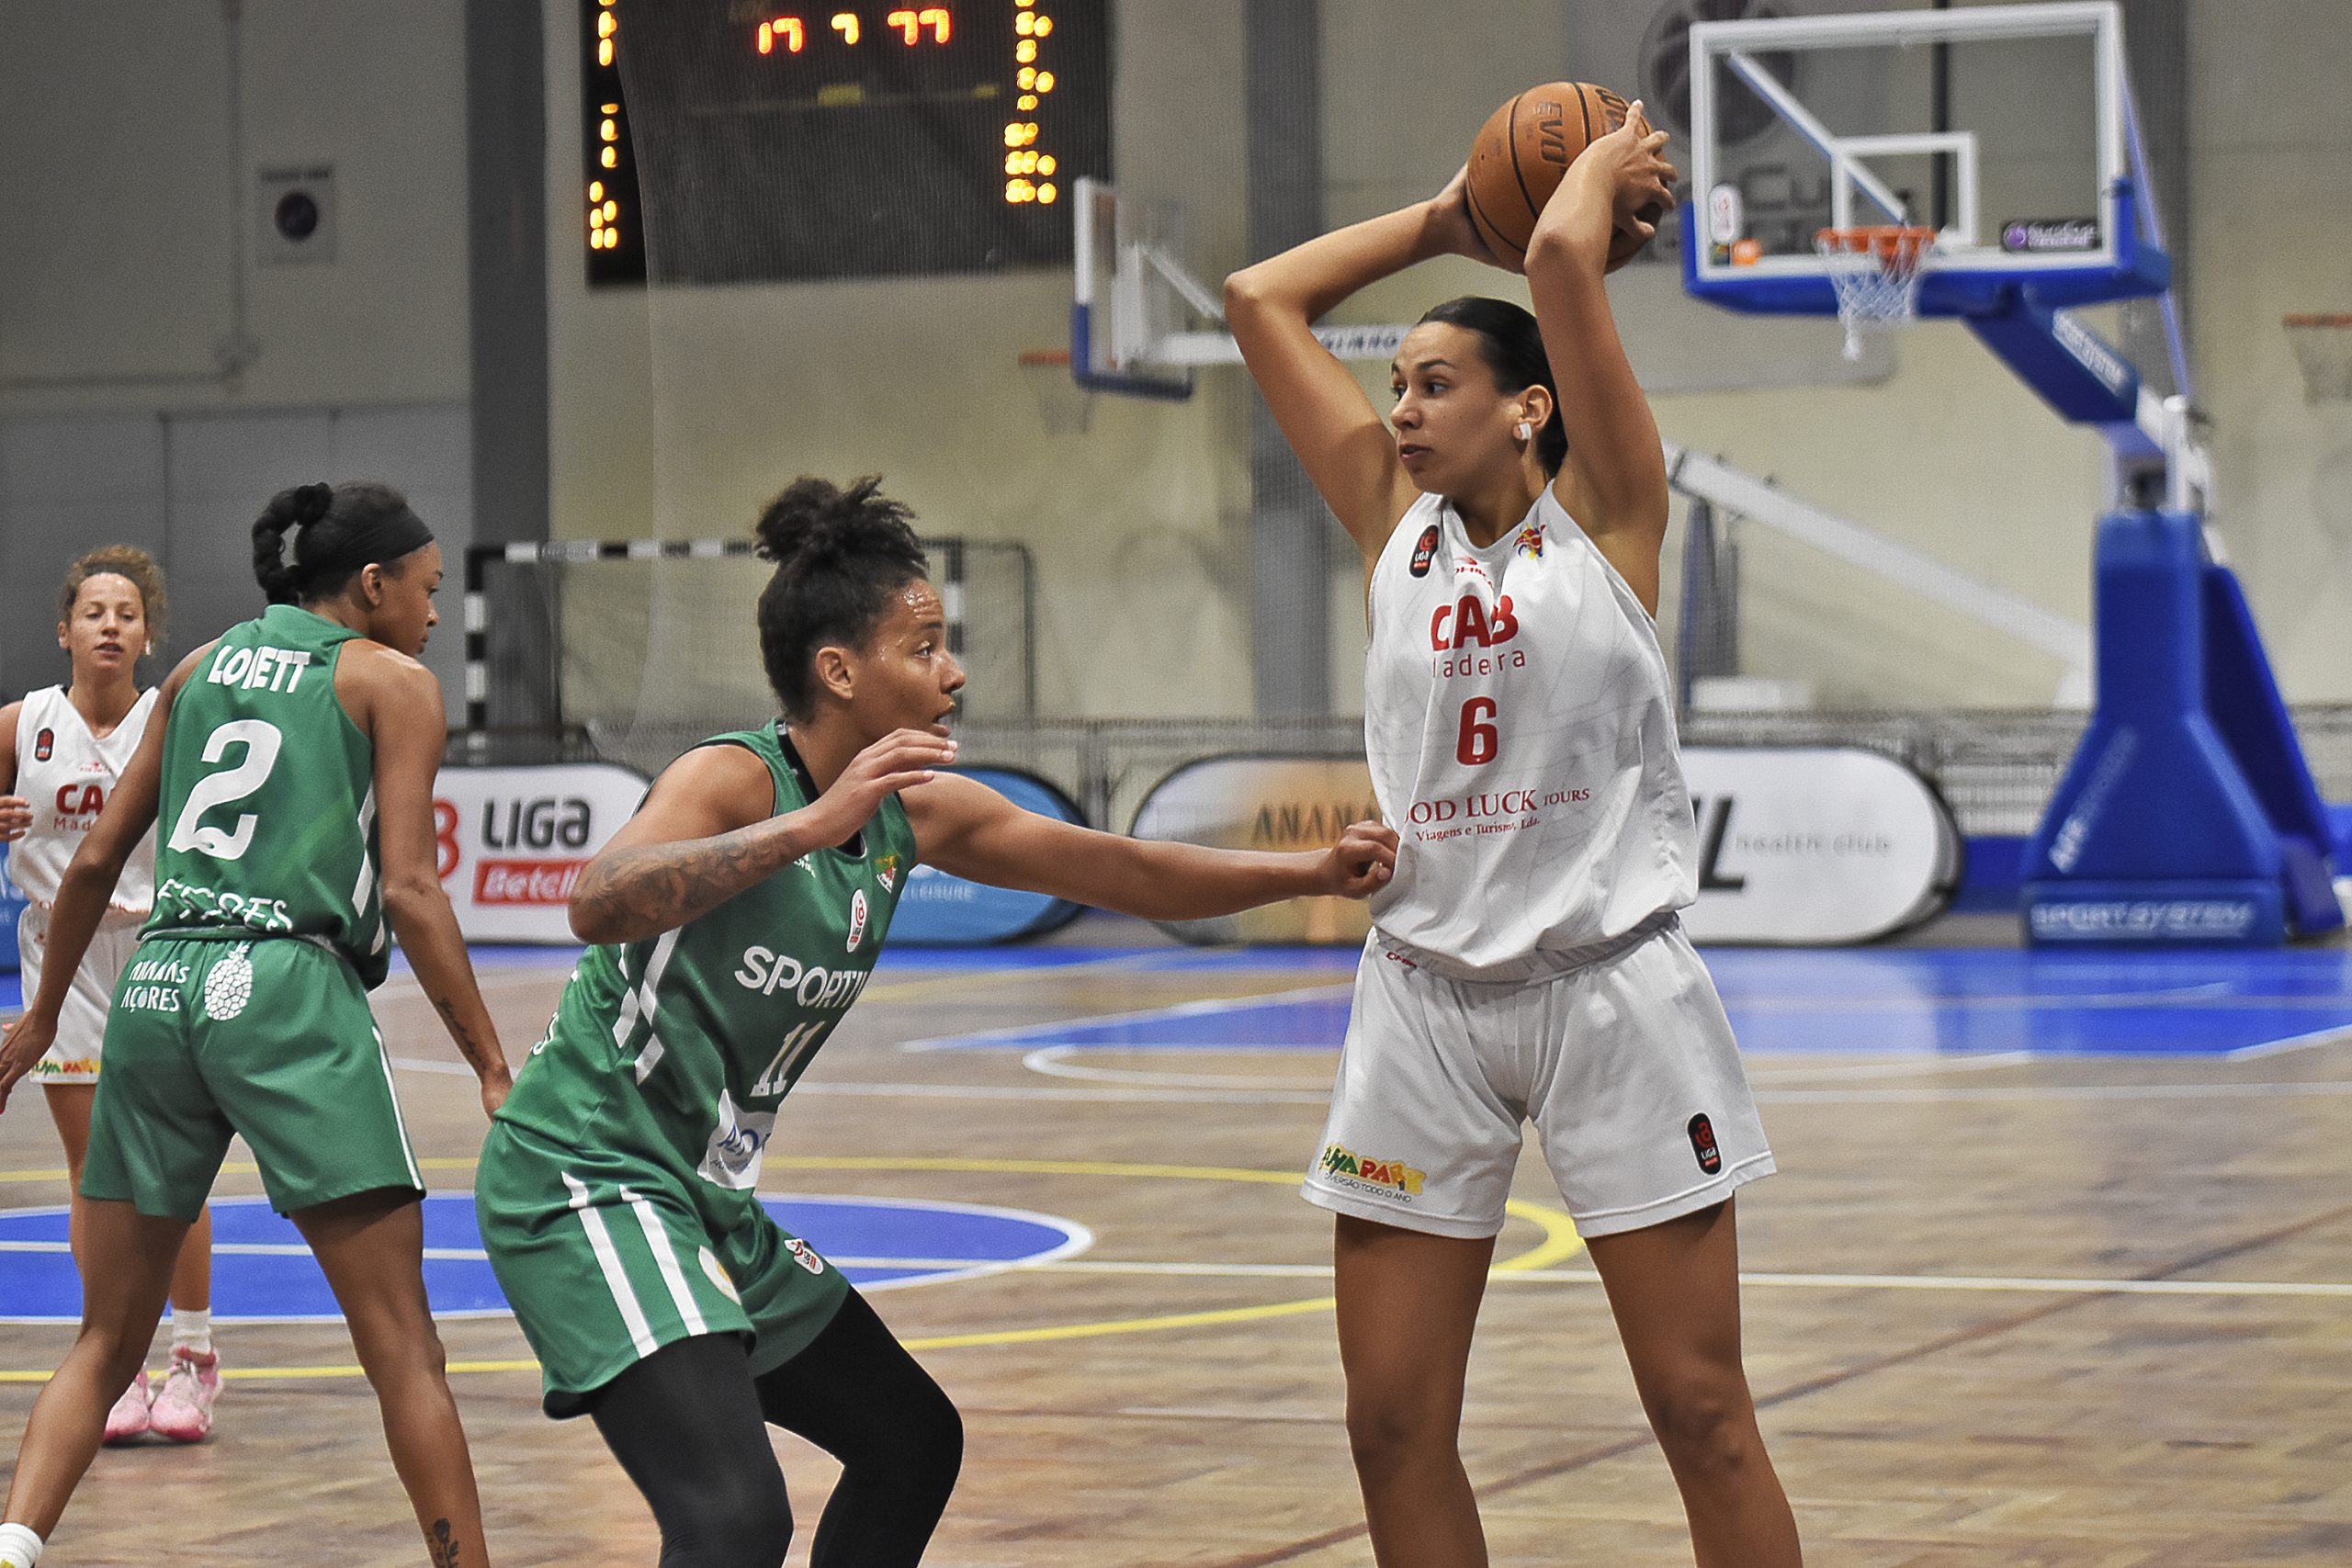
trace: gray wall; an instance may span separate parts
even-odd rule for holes
[[[220,0],[153,0],[131,8],[0,0],[0,209],[12,216],[0,229],[0,581],[8,588],[0,632],[0,691],[12,693],[62,678],[49,597],[65,563],[84,549],[119,538],[161,552],[175,603],[173,645],[182,652],[260,606],[248,568],[250,523],[276,488],[317,479],[376,478],[406,489],[455,561],[470,532],[462,0],[397,0],[371,6],[243,0],[235,24]],[[258,170],[332,164],[336,207],[333,259],[277,265],[256,245]],[[455,708],[459,645],[454,581],[429,657]]]

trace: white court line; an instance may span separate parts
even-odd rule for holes
[[[1816,1104],[1928,1103],[1959,1100],[2005,1101],[2261,1099],[2352,1095],[2352,1082],[2327,1080],[2275,1082],[1969,1087],[1939,1084],[1901,1089],[1774,1088],[1760,1079],[1754,1097],[1758,1103]],[[792,1091],[797,1097],[894,1098],[989,1101],[1282,1105],[1317,1105],[1329,1102],[1329,1089],[1231,1089],[1210,1088],[956,1085],[937,1083],[803,1080]],[[455,1064],[394,1058],[396,1068],[470,1077],[472,1069]],[[2063,1063],[2075,1058],[2034,1055],[2040,1063]]]
[[[1286,1082],[1258,1077],[1158,1072],[1080,1065],[1069,1059],[1073,1052],[1094,1048],[1069,1043],[1046,1046],[1023,1055],[1021,1066],[1033,1072],[1046,1076],[1084,1080],[1168,1087],[1261,1090],[1268,1089],[1324,1087],[1328,1092],[1329,1077],[1311,1084],[1302,1081]],[[1247,1050],[1248,1046],[1232,1046],[1226,1049]]]
[[[1834,1290],[1864,1289],[2075,1294],[2123,1294],[2352,1298],[2352,1282],[2328,1281],[2209,1280],[1989,1276],[1827,1274],[1742,1271],[1741,1284],[1759,1287]],[[1204,1264],[1080,1260],[1023,1266],[1021,1271],[1217,1278],[1269,1277],[1329,1280],[1333,1272],[1329,1265]],[[1599,1275],[1588,1268],[1493,1271],[1490,1281],[1600,1284]]]
[[[2331,1028],[2240,1048],[2223,1054],[2226,1060],[2245,1060],[2289,1053],[2352,1039],[2352,1025],[2341,1025]]]
[[[2352,1281],[2314,1281],[2154,1280],[2057,1277],[1741,1272],[1743,1286],[1827,1290],[1897,1290],[1980,1292],[2256,1297],[2352,1298]],[[1093,1259],[1055,1256],[1035,1260],[826,1255],[837,1267],[961,1271],[967,1274],[1038,1272],[1097,1276],[1138,1276],[1210,1279],[1270,1279],[1329,1280],[1334,1272],[1329,1264],[1265,1264]],[[1599,1284],[1599,1275],[1588,1268],[1495,1271],[1492,1282]],[[216,1244],[216,1254],[288,1256],[307,1255],[309,1248],[297,1245]],[[480,1249],[428,1247],[424,1256],[433,1259],[484,1261],[488,1255]],[[0,1242],[0,1252],[65,1252],[68,1244],[62,1242]]]
[[[1255,1006],[1352,996],[1353,981],[1345,983],[1276,991],[1243,998],[1205,998],[1153,1008],[1081,1017],[1052,1023],[1009,1026],[980,1032],[920,1039],[905,1043],[900,1048],[911,1054],[954,1049],[984,1049],[993,1043],[1033,1046],[1073,1043],[1037,1038],[1042,1030],[1059,1028],[1091,1030],[1108,1024],[1220,1014]]]
[[[1792,1066],[1773,1070],[1752,1070],[1747,1074],[1751,1086],[1793,1079],[1833,1078],[1852,1079],[1905,1076],[1910,1074],[1979,1071],[2050,1059],[2034,1052],[2021,1050],[1960,1056],[1916,1056],[1875,1063],[1814,1066]]]

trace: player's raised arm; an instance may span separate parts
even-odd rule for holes
[[[1395,437],[1352,374],[1313,336],[1312,323],[1357,290],[1419,262],[1450,253],[1485,256],[1461,209],[1459,176],[1440,197],[1329,232],[1230,275],[1223,289],[1227,323],[1272,412],[1321,495],[1371,564],[1419,492],[1398,457]]]
[[[1525,267],[1535,313],[1560,391],[1560,413],[1567,437],[1567,456],[1553,483],[1555,495],[1655,614],[1658,592],[1658,552],[1667,523],[1668,493],[1659,433],[1619,336],[1604,282],[1612,236],[1624,228],[1648,238],[1652,226],[1637,213],[1669,200],[1673,170],[1661,154],[1667,133],[1652,130],[1636,101],[1621,128],[1597,139],[1577,156],[1542,211],[1530,239]]]
[[[1155,920],[1203,919],[1294,897],[1329,895],[1363,898],[1386,884],[1395,865],[1396,835],[1379,822],[1356,822],[1328,850],[1283,853],[1224,850],[1182,843],[1139,840],[1090,829],[1023,810],[976,780],[944,775],[905,794],[904,800],[923,862],[967,880],[1028,890]]]

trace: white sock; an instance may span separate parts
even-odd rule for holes
[[[22,1523],[0,1524],[0,1568],[36,1568],[43,1549],[43,1540]]]
[[[209,1309],[185,1309],[175,1307],[172,1313],[173,1349],[187,1348],[193,1354],[209,1354],[212,1349]]]

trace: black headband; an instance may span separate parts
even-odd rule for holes
[[[434,540],[432,530],[405,505],[365,524],[351,525],[327,554],[300,562],[302,577],[311,578],[395,560]],[[288,526],[281,540],[281,558],[289,566],[295,564],[300,549],[299,539],[312,525],[298,524]]]

